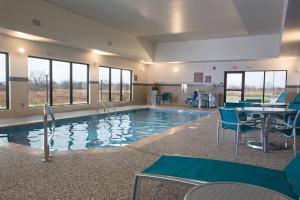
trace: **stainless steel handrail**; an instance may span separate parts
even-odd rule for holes
[[[114,111],[114,115],[116,118],[116,113],[117,113],[116,109],[113,105],[112,102],[108,102],[108,103],[113,110]]]
[[[55,133],[55,118],[54,114],[50,105],[46,103],[44,106],[43,120],[44,128],[44,156],[43,161],[48,161],[50,156],[49,155],[49,141],[51,141]],[[50,115],[52,122],[52,129],[51,133],[48,139],[48,115]]]
[[[105,104],[106,103],[102,101],[98,101],[97,104],[97,112],[99,112],[100,108],[99,109],[100,102],[102,104],[104,111],[105,112],[106,112],[109,118],[110,114],[109,110]]]

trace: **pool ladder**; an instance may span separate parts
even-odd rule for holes
[[[97,112],[99,112],[100,108],[100,104],[101,104],[103,108],[105,113],[107,113],[108,117],[110,117],[111,112],[109,111],[109,107],[113,110],[115,118],[116,116],[116,111],[117,113],[116,109],[110,101],[98,101],[97,104]],[[107,103],[108,105],[108,106],[106,105]]]
[[[50,156],[49,153],[49,141],[51,141],[54,136],[55,132],[55,118],[54,114],[52,110],[52,108],[49,104],[45,104],[44,107],[43,117],[44,131],[44,156],[43,161],[49,161]],[[52,122],[52,127],[50,135],[48,137],[48,115],[50,115]]]

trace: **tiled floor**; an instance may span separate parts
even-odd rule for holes
[[[244,143],[240,145],[240,152],[238,156],[234,155],[233,135],[227,132],[220,148],[216,148],[216,130],[217,114],[215,113],[210,116],[201,119],[167,131],[158,135],[150,137],[128,146],[109,150],[100,150],[102,149],[68,152],[54,154],[53,160],[47,163],[41,162],[42,155],[37,152],[33,153],[27,152],[10,145],[0,145],[0,199],[110,199],[114,200],[121,199],[130,199],[133,183],[134,174],[142,170],[156,160],[162,154],[180,154],[239,162],[279,169],[282,169],[292,157],[292,153],[291,149],[285,150],[273,150],[266,154],[260,151],[248,148]],[[172,200],[181,199],[190,187],[167,184],[163,184],[151,181],[152,182],[143,182],[141,192],[141,199],[168,199]],[[271,135],[271,141],[279,144],[283,144],[283,139],[276,135]],[[255,133],[244,141],[251,138],[258,138]]]

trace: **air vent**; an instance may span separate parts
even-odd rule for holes
[[[32,23],[34,26],[41,27],[41,21],[37,19],[32,19]]]

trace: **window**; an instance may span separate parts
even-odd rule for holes
[[[243,92],[243,79],[244,75],[243,72],[225,72],[225,92],[226,102],[238,102],[242,100]]]
[[[32,107],[37,106],[41,106],[47,103],[46,84],[46,76],[48,76],[48,80],[49,82],[49,78],[50,60],[44,59],[33,58],[29,58],[28,61],[28,69],[29,89],[29,106]]]
[[[89,87],[88,89],[89,75],[89,69],[88,65],[63,61],[32,57],[28,57],[28,68],[29,90],[29,106],[32,107],[37,106],[41,106],[47,102],[46,85],[46,75],[48,75],[49,87],[49,100],[51,105],[77,104],[80,103],[88,103]]]
[[[8,85],[9,87],[8,80],[8,54],[6,53],[0,53],[0,109],[8,109],[9,107],[9,98],[8,91],[9,93]]]
[[[284,91],[286,87],[286,79],[287,71],[249,71],[247,72],[225,72],[225,85],[224,89],[225,97],[225,102],[237,102],[243,100],[255,102],[263,102],[265,103],[274,102],[282,91]]]
[[[110,99],[110,93],[109,95],[110,87],[110,68],[104,67],[100,67],[99,70],[99,99],[102,101],[109,101]]]
[[[72,63],[72,88],[73,92],[72,95],[73,101],[72,101],[74,104],[79,103],[88,103],[88,91],[89,93],[88,86],[88,69],[87,65],[83,64]]]
[[[244,98],[247,102],[247,100],[257,102],[263,102],[263,96],[264,90],[263,92],[264,84],[264,72],[260,71],[258,72],[245,72],[245,83]]]
[[[130,101],[131,99],[131,71],[127,70],[122,70],[122,101]]]
[[[66,104],[70,104],[70,63],[66,62],[58,61],[52,61],[52,94],[53,102],[52,100],[53,105]]]
[[[130,70],[126,70],[114,68],[106,67],[99,67],[99,100],[104,101],[129,101],[133,98],[131,96],[132,94],[132,71]]]
[[[187,94],[187,84],[181,84],[181,93],[183,94]]]
[[[267,71],[265,75],[265,95],[264,102],[268,103],[271,102],[275,102],[280,93],[285,90],[286,84],[286,75],[287,77],[286,71]]]

